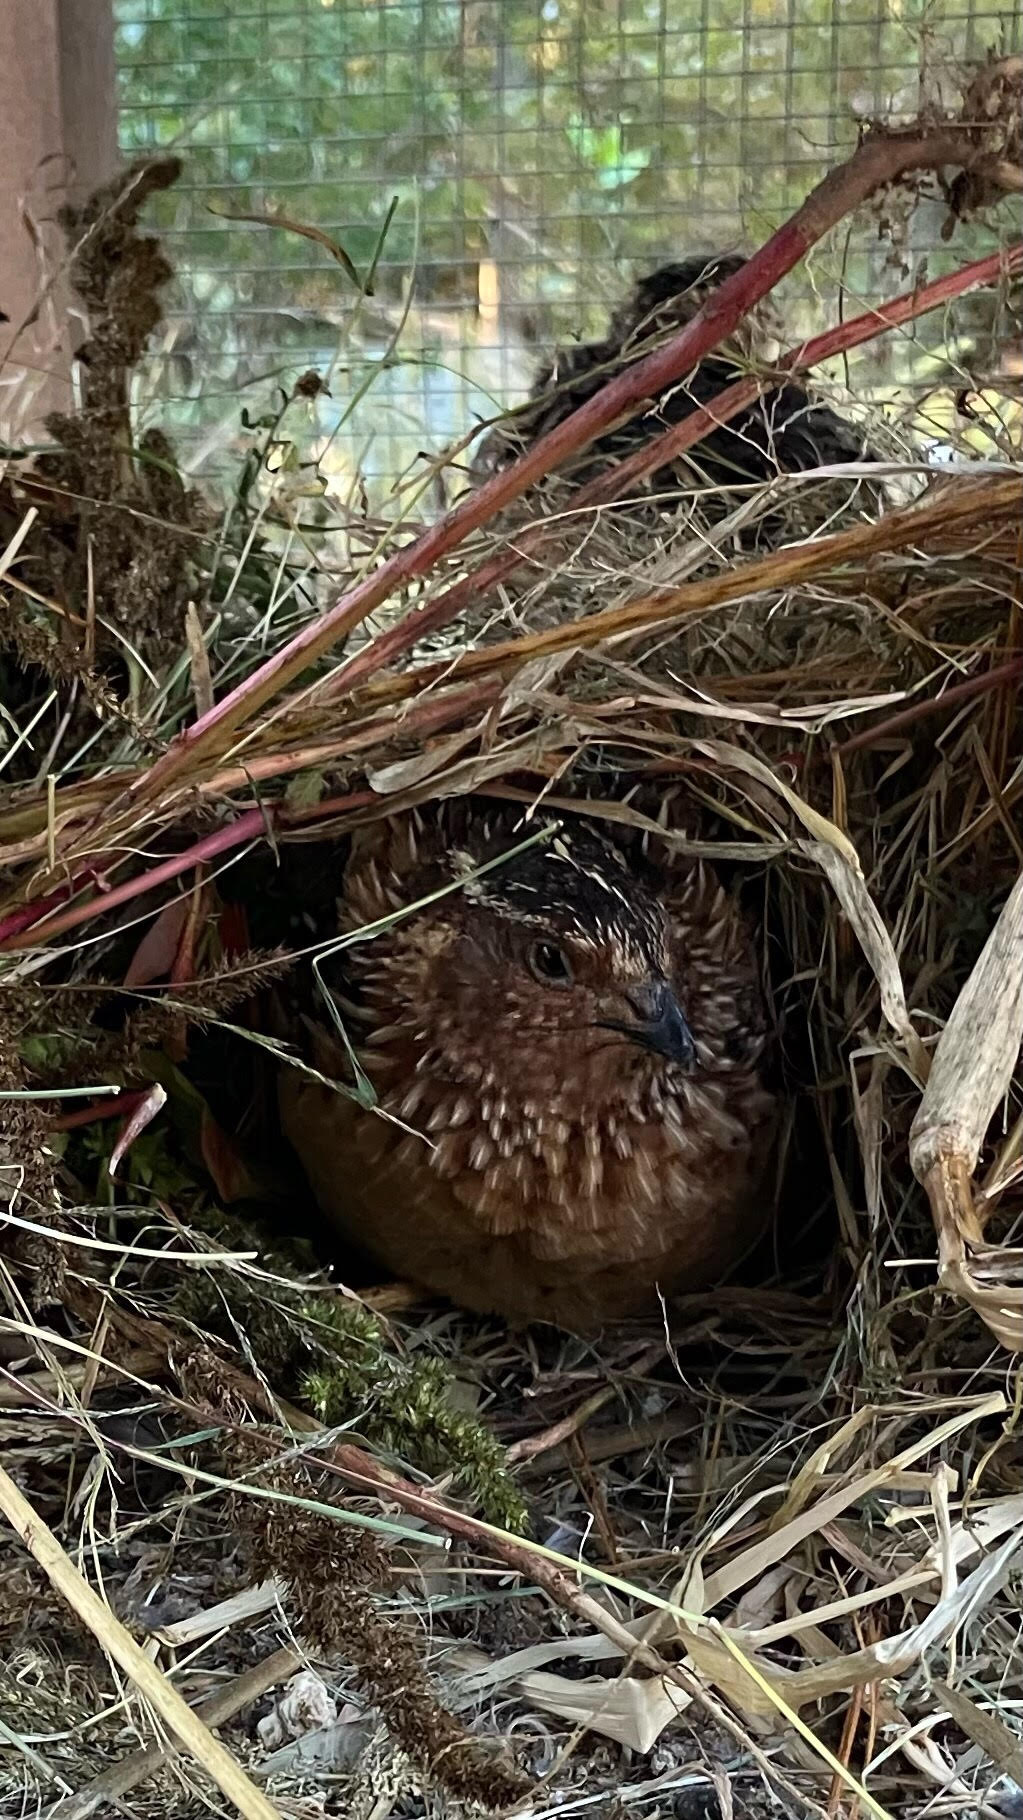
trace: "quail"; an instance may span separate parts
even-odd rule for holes
[[[613,842],[582,818],[531,845],[508,811],[472,799],[375,823],[356,836],[344,875],[339,928],[352,938],[329,981],[345,1040],[325,1009],[304,1024],[307,1058],[322,1075],[352,1085],[348,1042],[378,1096],[375,1109],[293,1067],[282,1070],[279,1094],[283,1126],[330,1226],[389,1270],[469,1309],[586,1332],[658,1306],[658,1296],[719,1281],[760,1236],[766,1218],[765,1168],[773,1137],[772,1097],[764,1082],[766,1019],[751,936],[737,907],[706,864],[669,855],[661,867]]]
[[[561,349],[537,372],[529,404],[483,439],[473,464],[477,482],[504,465],[592,397],[609,379],[674,334],[692,318],[720,283],[740,270],[745,262],[737,255],[712,255],[666,264],[639,281],[613,316],[605,339]],[[824,466],[872,459],[859,432],[795,380],[785,380],[648,480],[647,486],[668,508],[682,494],[699,494],[700,508],[709,522],[719,518],[734,504],[733,489]],[[574,485],[583,483],[713,400],[761,360],[762,331],[755,313],[727,344],[651,400],[637,415],[602,434],[576,459],[570,476]],[[855,480],[841,489],[844,503],[874,495]],[[814,506],[820,522],[836,506],[835,486]],[[777,525],[761,531],[759,541],[776,541]]]

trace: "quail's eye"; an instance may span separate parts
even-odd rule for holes
[[[535,942],[528,950],[528,964],[535,977],[544,984],[562,986],[571,985],[573,976],[570,962],[562,948],[551,942]]]

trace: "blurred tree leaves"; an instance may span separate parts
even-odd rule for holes
[[[240,11],[219,0],[116,0],[122,146],[127,154],[173,145],[187,156],[186,182],[160,201],[158,221],[180,270],[180,312],[151,381],[162,392],[197,398],[195,425],[228,418],[238,386],[336,357],[326,431],[374,448],[382,475],[522,392],[533,346],[601,327],[631,268],[695,250],[757,244],[855,139],[858,119],[917,107],[955,56],[976,56],[1020,30],[1018,18],[997,21],[980,0],[459,0],[274,0]],[[826,314],[842,277],[854,301],[903,289],[928,254],[930,274],[994,244],[984,226],[942,248],[939,207],[893,213],[886,238],[868,221],[819,256],[814,280]],[[368,268],[395,195],[372,302],[357,299],[332,257],[305,237],[238,219],[280,213],[343,247],[359,273]],[[381,362],[414,278],[414,307],[398,352],[364,401],[365,361]],[[497,274],[498,321],[478,321],[482,264]],[[801,334],[823,321],[807,284],[791,325]],[[909,344],[890,337],[879,372],[902,378]],[[916,346],[939,345],[944,325],[935,320]]]

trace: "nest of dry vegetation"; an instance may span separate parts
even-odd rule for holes
[[[4,1096],[0,1508],[24,1544],[4,1549],[0,1812],[199,1816],[218,1798],[246,1815],[652,1815],[1009,1813],[1023,1790],[1017,1638],[1023,1525],[1017,1348],[1023,1345],[1023,1079],[1017,1070],[1023,1011],[1023,759],[1018,406],[1003,395],[949,469],[926,470],[909,434],[881,421],[888,504],[850,507],[758,556],[737,529],[801,505],[797,481],[712,522],[623,503],[612,512],[544,473],[630,401],[602,395],[438,526],[375,525],[259,479],[264,444],[283,436],[279,413],[257,431],[226,515],[184,487],[167,439],[132,437],[129,377],[158,318],[164,256],[136,225],[145,195],[177,174],[169,162],[137,169],[66,224],[91,333],[83,413],[52,422],[52,454],[7,462],[0,491],[4,703],[0,1038]],[[223,1078],[265,1052],[258,992],[294,965],[295,931],[273,927],[267,878],[321,875],[358,822],[445,794],[484,791],[554,820],[582,813],[640,824],[651,789],[671,785],[702,806],[706,846],[758,903],[794,1112],[774,1256],[722,1294],[587,1344],[549,1331],[524,1336],[379,1289],[359,1299],[296,1238],[294,1189],[257,1158]],[[970,88],[963,124],[930,121],[953,212],[985,203],[1012,179],[1012,66]],[[928,166],[909,131],[869,137],[829,199],[832,221],[898,170]],[[784,230],[720,296],[738,319],[784,269]],[[651,358],[686,370],[720,307]],[[908,299],[902,322],[967,288],[961,277]],[[829,338],[803,360],[880,331],[877,319]],[[1016,248],[972,280],[1008,286]],[[803,247],[829,226],[819,192]]]

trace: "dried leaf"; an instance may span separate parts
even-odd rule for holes
[[[212,710],[214,703],[214,693],[209,655],[195,603],[190,600],[187,604],[185,616],[185,637],[189,660],[190,676],[197,717],[201,717]]]
[[[608,1661],[620,1658],[623,1652],[621,1647],[601,1632],[594,1632],[581,1636],[566,1638],[555,1638],[548,1642],[527,1646],[504,1657],[491,1659],[473,1645],[458,1649],[450,1659],[464,1671],[461,1685],[464,1691],[474,1697],[487,1690],[506,1685],[524,1675],[551,1662],[571,1660]]]
[[[725,742],[698,740],[692,746],[727,767],[736,769],[757,780],[778,795],[813,838],[798,845],[820,866],[828,879],[878,981],[885,1018],[903,1040],[912,1066],[920,1079],[926,1079],[928,1059],[910,1019],[898,962],[891,939],[867,887],[854,845],[836,824],[816,811],[761,760]]]
[[[297,1671],[280,1691],[270,1711],[257,1722],[257,1732],[261,1745],[268,1750],[276,1750],[288,1740],[295,1740],[333,1725],[338,1717],[337,1703],[318,1674],[309,1667]]]
[[[375,1727],[375,1718],[349,1703],[334,1723],[321,1729],[307,1733],[275,1750],[261,1761],[250,1766],[250,1774],[259,1779],[282,1775],[322,1778],[326,1774],[336,1775],[353,1769],[372,1737]]]
[[[931,1073],[911,1130],[910,1153],[913,1170],[926,1187],[937,1234],[940,1284],[974,1307],[1002,1345],[1013,1351],[1023,1351],[1023,1251],[986,1244],[972,1177],[988,1127],[1010,1085],[1023,1039],[1023,878],[1021,874],[952,1012],[935,1051]]]
[[[984,1138],[998,1106],[1007,1091],[1023,1045],[1023,878],[1021,874],[952,1010],[933,1056],[929,1079],[911,1130],[910,1151],[913,1170],[921,1181],[941,1156],[956,1156],[973,1172]]]
[[[799,1670],[782,1669],[759,1658],[750,1639],[730,1629],[727,1643],[720,1630],[687,1627],[686,1647],[694,1664],[743,1712],[754,1719],[775,1716],[782,1702],[794,1711],[805,1705],[907,1672],[975,1616],[1004,1583],[1023,1538],[1023,1527],[1014,1530],[994,1555],[984,1560],[961,1584],[953,1586],[918,1625],[869,1647]]]
[[[572,1726],[580,1726],[644,1754],[650,1751],[664,1731],[690,1703],[689,1695],[663,1675],[640,1680],[628,1674],[611,1681],[601,1678],[574,1680],[548,1673],[534,1672],[523,1676],[516,1687],[521,1696],[539,1709],[556,1715]]]
[[[343,269],[361,294],[363,287],[354,263],[341,244],[333,240],[321,229],[311,224],[300,222],[278,210],[256,213],[237,212],[207,204],[210,212],[227,220],[280,228],[299,235],[323,247]]]
[[[738,1602],[733,1617],[735,1629],[746,1632],[757,1631],[768,1623],[773,1613],[782,1609],[782,1596],[786,1588],[797,1576],[797,1569],[788,1561],[770,1570],[757,1582],[746,1590]]]
[[[16,559],[38,516],[38,509],[31,505],[26,511],[22,519],[5,547],[0,552],[0,580],[4,577]]]
[[[367,783],[372,790],[381,795],[386,795],[415,787],[435,775],[478,739],[480,730],[478,724],[433,742],[423,751],[409,758],[394,761],[367,772]]]
[[[979,1707],[961,1690],[943,1684],[934,1690],[940,1706],[947,1711],[967,1736],[981,1748],[996,1767],[1019,1787],[1023,1787],[1023,1749],[1019,1741],[993,1710]]]
[[[282,1583],[268,1580],[246,1588],[241,1592],[173,1623],[153,1630],[150,1634],[162,1643],[172,1648],[186,1647],[220,1630],[226,1631],[251,1622],[265,1613],[280,1608],[286,1590]]]
[[[608,1638],[598,1635],[586,1638],[564,1639],[518,1651],[501,1661],[492,1660],[471,1645],[460,1648],[447,1660],[464,1671],[459,1690],[468,1697],[497,1685],[508,1688],[537,1709],[557,1715],[568,1723],[598,1733],[643,1754],[651,1750],[667,1726],[689,1705],[689,1696],[674,1683],[659,1675],[641,1679],[624,1673],[615,1680],[599,1677],[572,1679],[526,1666],[537,1661],[578,1657],[612,1659],[622,1653]]]
[[[803,1465],[789,1487],[783,1502],[768,1525],[769,1532],[774,1532],[787,1526],[805,1506],[836,1457],[861,1430],[875,1421],[878,1412],[874,1405],[864,1404],[849,1417],[836,1432],[826,1438]]]
[[[962,1409],[936,1428],[918,1437],[889,1461],[858,1475],[826,1497],[707,1577],[705,1586],[708,1612],[723,1600],[760,1577],[767,1569],[788,1556],[795,1545],[815,1533],[861,1499],[885,1485],[900,1470],[940,1446],[964,1428],[1004,1412],[1007,1406],[1001,1392],[995,1392]]]
[[[290,814],[317,807],[325,792],[326,784],[323,772],[315,769],[300,771],[288,781],[284,794],[284,802],[285,812]]]
[[[154,1083],[140,1099],[125,1122],[109,1159],[108,1170],[110,1178],[114,1179],[121,1162],[131,1146],[157,1115],[166,1102],[167,1094],[162,1085]]]
[[[484,729],[483,725],[463,736],[457,735],[432,747],[427,754],[383,768],[366,779],[373,789],[397,797],[392,808],[397,811],[429,797],[467,795],[495,777],[503,777],[509,770],[538,768],[544,753],[564,746],[576,733],[571,723],[550,722],[517,738],[508,740],[499,748],[483,750],[458,762],[450,763],[462,745],[479,739]]]
[[[500,700],[501,712],[517,706],[531,706],[537,697],[546,691],[570,662],[572,654],[568,652],[557,652],[526,663],[510,678]]]
[[[749,1722],[776,1718],[779,1700],[794,1709],[811,1696],[807,1694],[801,1702],[796,1692],[797,1673],[757,1659],[752,1651],[740,1646],[760,1677],[767,1682],[775,1697],[762,1688],[743,1664],[711,1630],[686,1626],[685,1645],[690,1663],[706,1680],[712,1683]]]
[[[902,1038],[919,1079],[926,1079],[928,1059],[909,1015],[899,964],[891,938],[868,889],[856,856],[843,836],[840,842],[821,840],[800,843],[801,849],[818,864],[830,883],[876,977],[880,991],[882,1010],[887,1022]]]
[[[763,762],[747,752],[726,742],[707,740],[693,740],[693,748],[712,758],[725,769],[732,768],[744,773],[765,786],[783,801],[815,840],[840,852],[850,868],[862,876],[857,853],[847,836],[832,822],[815,810]]]
[[[146,986],[157,980],[170,980],[189,913],[189,900],[184,897],[176,897],[169,902],[150,925],[136,949],[125,973],[124,986],[131,988]]]

